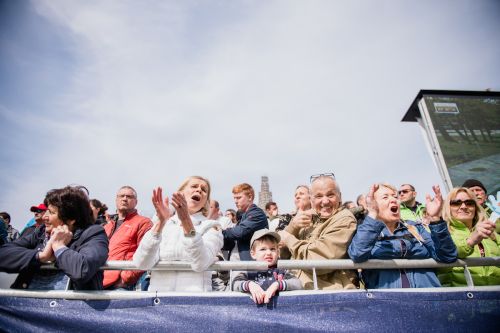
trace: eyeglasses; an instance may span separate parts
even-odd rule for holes
[[[413,191],[409,189],[404,189],[399,191],[398,192],[399,195],[404,194],[411,192]]]
[[[37,213],[39,214],[42,213],[45,213],[45,210],[37,209],[32,212]]]
[[[475,200],[471,199],[469,199],[464,201],[460,200],[452,200],[450,201],[450,205],[454,207],[461,207],[463,203],[464,204],[468,207],[475,207]]]
[[[335,180],[335,176],[334,173],[320,173],[322,174],[317,174],[310,176],[310,183],[311,183],[318,178],[323,177],[329,177]]]

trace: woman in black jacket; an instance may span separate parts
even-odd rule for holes
[[[18,289],[47,290],[102,290],[103,272],[99,269],[106,261],[108,254],[108,239],[102,227],[94,224],[93,217],[88,198],[84,187],[67,186],[61,189],[55,189],[48,192],[46,198],[49,207],[44,216],[44,224],[37,228],[32,234],[0,247],[0,271],[19,274],[12,287]],[[42,264],[54,262],[58,270],[39,269]]]

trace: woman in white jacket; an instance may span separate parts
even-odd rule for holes
[[[192,176],[183,182],[178,191],[172,194],[172,204],[176,211],[174,216],[170,213],[168,196],[163,200],[161,186],[153,191],[152,201],[156,211],[156,215],[153,219],[154,225],[144,236],[134,255],[133,260],[137,267],[143,270],[149,270],[161,260],[172,261],[176,260],[190,262],[193,271],[153,271],[148,291],[187,291],[196,292],[212,290],[211,277],[212,271],[204,271],[217,260],[216,256],[223,246],[223,238],[220,225],[217,221],[207,219],[210,197],[210,185],[207,179],[197,176]]]

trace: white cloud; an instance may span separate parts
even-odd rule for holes
[[[283,212],[292,208],[292,194],[297,184],[307,183],[309,174],[334,171],[337,175],[346,199],[352,199],[374,181],[413,182],[422,195],[440,178],[425,148],[417,124],[401,124],[400,120],[419,89],[482,89],[484,82],[498,86],[498,76],[491,82],[491,67],[498,75],[498,63],[488,52],[471,49],[462,42],[464,30],[477,46],[498,53],[498,46],[477,39],[476,20],[469,19],[459,5],[389,1],[375,3],[322,1],[306,2],[281,1],[221,3],[158,1],[38,1],[33,3],[38,13],[54,25],[64,37],[62,47],[73,55],[74,64],[64,93],[48,96],[56,110],[44,110],[36,117],[50,116],[42,121],[51,144],[40,158],[36,173],[24,173],[10,185],[1,199],[3,205],[26,219],[25,207],[37,202],[46,190],[69,183],[81,183],[90,188],[92,194],[113,207],[114,193],[123,183],[138,187],[141,209],[151,212],[150,191],[155,185],[164,185],[170,194],[190,174],[200,174],[208,177],[223,208],[231,207],[231,187],[238,182],[249,182],[259,190],[260,175],[268,175],[275,200]],[[487,62],[484,68],[470,64]]]

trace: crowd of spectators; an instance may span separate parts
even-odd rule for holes
[[[432,269],[376,269],[364,270],[302,269],[291,271],[277,269],[278,259],[312,260],[345,259],[361,262],[371,259],[432,259],[444,263],[452,263],[458,258],[499,256],[498,207],[487,203],[487,190],[478,180],[467,180],[462,187],[453,188],[444,200],[438,186],[433,187],[433,195],[425,195],[425,204],[418,202],[416,188],[410,184],[403,184],[398,188],[386,183],[375,184],[353,201],[343,201],[340,185],[332,172],[311,176],[309,185],[298,185],[294,194],[294,212],[280,214],[277,202],[269,202],[264,210],[254,204],[255,192],[248,183],[234,185],[232,192],[236,209],[229,208],[223,213],[218,202],[211,197],[211,186],[208,179],[198,176],[189,177],[168,197],[159,186],[153,191],[152,200],[156,213],[151,219],[137,213],[138,194],[132,186],[123,186],[116,192],[116,214],[108,214],[109,208],[98,199],[90,199],[84,187],[70,186],[49,191],[42,203],[30,208],[33,218],[20,233],[11,226],[8,212],[0,212],[0,271],[19,274],[11,288],[37,290],[117,290],[190,291],[233,290],[250,293],[256,303],[269,303],[279,291],[298,289],[412,288],[466,285],[463,267]],[[239,272],[232,282],[207,270],[217,260],[245,261],[254,260],[266,262],[269,270],[257,272]],[[474,267],[469,269],[475,285],[500,285],[500,267]],[[160,261],[181,261],[191,263],[190,271],[151,270]],[[106,261],[132,261],[139,270],[100,270]],[[53,264],[57,270],[42,269],[43,264]]]

